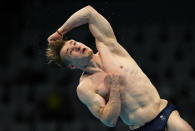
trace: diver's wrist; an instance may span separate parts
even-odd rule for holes
[[[61,36],[62,38],[63,36],[62,31],[61,33],[58,29],[57,32],[56,30],[57,34]]]

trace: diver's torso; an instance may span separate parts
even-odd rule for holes
[[[145,123],[151,120],[156,116],[159,114],[160,110],[160,98],[157,91],[148,78],[142,71],[136,63],[121,46],[119,51],[111,50],[107,47],[105,45],[101,45],[98,50],[104,67],[104,71],[96,73],[91,76],[89,76],[92,81],[94,89],[98,94],[105,98],[106,102],[108,100],[109,96],[109,90],[111,90],[104,86],[104,79],[108,71],[109,72],[110,71],[119,73],[124,80],[124,84],[121,89],[121,112],[120,117],[123,121],[126,124],[133,127],[136,125],[137,126],[141,126]]]

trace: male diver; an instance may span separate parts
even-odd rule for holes
[[[67,66],[72,69],[80,69],[84,72],[80,78],[80,82],[77,88],[77,94],[81,102],[85,104],[93,115],[106,125],[113,128],[116,124],[119,117],[131,130],[138,131],[193,131],[192,127],[184,120],[180,116],[174,105],[164,99],[161,99],[156,89],[144,72],[140,68],[134,60],[124,48],[118,43],[111,26],[108,21],[91,6],[86,6],[75,13],[54,33],[48,38],[49,44],[46,53],[50,62],[54,62],[60,66]],[[98,52],[95,55],[92,50],[82,43],[74,40],[62,40],[63,36],[72,29],[84,24],[88,24],[90,31],[94,37]]]

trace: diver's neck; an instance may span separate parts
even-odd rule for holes
[[[97,54],[93,54],[93,56],[90,62],[83,71],[87,73],[92,74],[103,71],[104,70],[103,65],[101,59],[98,54],[97,52]]]

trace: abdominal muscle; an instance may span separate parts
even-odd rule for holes
[[[120,117],[124,123],[130,127],[130,129],[133,129],[138,128],[142,126],[146,123],[154,119],[159,113],[159,106],[155,105],[151,105],[153,104],[149,105],[148,105],[144,107],[139,107],[133,111],[128,111],[128,108],[124,109],[122,105],[121,110],[121,112]]]
[[[150,121],[156,117],[160,112],[160,98],[155,88],[153,87],[149,87],[150,84],[149,83],[147,88],[147,84],[145,84],[141,87],[137,87],[134,89],[127,89],[123,91],[121,91],[121,110],[120,117],[124,123],[128,125],[131,128],[129,129],[134,129],[142,126],[146,123]]]
[[[120,90],[121,96],[121,110],[120,117],[124,123],[130,127],[130,129],[134,129],[138,128],[142,126],[146,123],[154,119],[160,112],[161,111],[160,104],[161,99],[156,89],[145,74],[138,67],[136,73],[127,73],[128,71],[124,74],[125,82],[124,87]]]
[[[140,126],[144,126],[147,123],[151,121],[164,109],[167,104],[167,101],[163,99],[160,99],[159,104],[152,104],[145,107],[140,107],[133,112],[129,111],[129,112],[122,107],[121,108],[121,112],[120,117],[125,124],[128,125],[131,130],[132,130],[142,127]],[[126,109],[128,109],[127,107]]]

